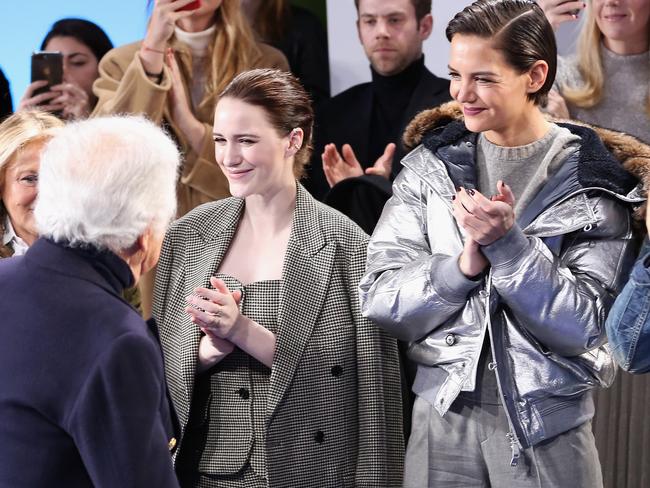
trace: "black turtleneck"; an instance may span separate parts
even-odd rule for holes
[[[368,146],[369,150],[369,160],[360,162],[368,166],[372,165],[383,152],[387,144],[391,142],[399,143],[400,129],[403,124],[403,118],[414,91],[425,69],[423,55],[401,72],[391,76],[384,76],[378,73],[371,67],[372,79],[373,102]]]

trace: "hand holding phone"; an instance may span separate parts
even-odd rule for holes
[[[188,4],[175,10],[176,11],[182,11],[195,10],[201,7],[201,1],[199,0],[194,0]]]

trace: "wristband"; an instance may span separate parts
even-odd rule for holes
[[[163,54],[164,56],[165,52],[164,50],[160,50],[149,47],[143,43],[141,45],[141,49],[145,51],[150,51],[156,53]]]
[[[151,73],[144,70],[145,75],[153,81],[155,79],[156,84],[160,84],[162,80],[163,76],[163,71],[162,71],[158,74]]]

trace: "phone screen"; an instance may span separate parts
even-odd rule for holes
[[[44,80],[48,82],[47,86],[40,88],[33,93],[35,95],[49,91],[51,86],[62,83],[63,79],[63,56],[61,52],[45,51],[40,51],[32,53],[31,64],[31,81]]]

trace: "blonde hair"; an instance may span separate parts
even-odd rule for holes
[[[214,97],[221,93],[232,79],[241,72],[251,68],[254,62],[261,54],[256,42],[254,33],[248,22],[241,11],[240,0],[224,0],[215,13],[216,34],[211,46],[211,63],[206,90],[206,95]]]
[[[49,140],[53,135],[56,128],[64,127],[64,122],[50,113],[36,110],[27,110],[14,113],[5,119],[0,125],[0,193],[4,188],[7,169],[14,160],[19,151],[32,144]],[[6,214],[4,206],[0,199],[0,230],[3,234]]]
[[[582,87],[561,86],[562,94],[571,104],[583,108],[592,108],[602,100],[605,80],[602,59],[602,41],[603,35],[596,22],[596,15],[592,5],[588,1],[585,19],[579,35],[577,53],[578,69],[583,81]],[[649,83],[645,111],[650,117],[650,85]]]

